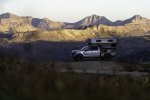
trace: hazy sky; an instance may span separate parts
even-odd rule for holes
[[[57,21],[71,22],[75,22],[87,16],[89,16],[93,14],[104,16],[113,21],[118,20],[116,19],[123,20],[137,14],[150,18],[150,0],[0,0],[0,13],[8,12],[23,16],[24,15],[25,15],[42,18],[45,17],[47,17],[52,20]]]

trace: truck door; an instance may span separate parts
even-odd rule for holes
[[[87,47],[84,49],[84,53],[83,53],[85,57],[91,57],[91,48],[89,47]]]
[[[91,48],[88,46],[86,46],[80,50],[84,51],[83,52],[84,57],[91,57]]]
[[[98,47],[92,47],[91,54],[93,57],[100,57],[100,48]]]

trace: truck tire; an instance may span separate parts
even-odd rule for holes
[[[73,57],[73,60],[77,61],[77,57]]]
[[[80,55],[77,55],[76,59],[77,61],[81,61],[83,59],[83,55],[79,54]]]
[[[104,54],[105,55],[101,58],[104,60],[111,60],[112,56],[109,54],[108,53]]]

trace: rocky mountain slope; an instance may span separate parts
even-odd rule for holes
[[[28,32],[42,30],[48,30],[57,29],[61,29],[61,28],[64,24],[60,22],[55,22],[50,20],[46,18],[41,19],[35,18],[29,16],[25,16],[21,17],[10,13],[5,13],[1,15],[0,16],[0,32],[18,33],[19,32]]]
[[[5,14],[0,15],[0,32],[10,32],[8,33],[23,32],[34,31],[39,30],[37,28],[33,27],[31,23],[32,17],[27,17],[29,16],[25,17],[20,17],[16,15],[8,13],[3,13]]]
[[[33,26],[39,29],[44,30],[53,30],[62,29],[62,28],[65,24],[62,22],[56,22],[52,21],[47,18],[40,19],[36,18],[33,18],[32,21],[32,26]]]
[[[89,38],[100,37],[118,37],[135,36],[142,36],[150,30],[150,27],[145,25],[135,25],[137,26],[130,24],[132,25],[120,26],[110,26],[100,25],[89,28],[82,30],[65,29],[61,30],[45,31],[37,31],[33,32],[19,33],[14,34],[12,39],[9,41],[18,42],[27,42],[40,40],[49,41],[84,41]]]
[[[28,16],[19,16],[9,13],[5,13],[0,15],[0,32],[17,33],[25,32],[29,32],[41,30],[48,30],[73,29],[86,29],[90,27],[97,26],[107,26],[101,31],[107,31],[108,27],[109,28],[108,32],[109,31],[113,29],[112,33],[116,30],[122,31],[126,31],[130,32],[131,29],[136,29],[140,31],[140,32],[144,30],[144,32],[148,30],[150,30],[150,19],[145,18],[139,15],[136,15],[131,18],[130,18],[126,20],[120,21],[120,20],[113,22],[106,18],[107,17],[95,15],[89,16],[79,21],[74,23],[62,22],[57,22],[47,19],[49,18],[38,19],[40,18],[35,18]],[[118,28],[120,29],[117,29]]]
[[[105,17],[104,16],[92,15],[93,16],[89,16],[77,22],[73,23],[66,23],[66,26],[63,28],[71,28],[80,29],[84,29],[92,26],[101,24],[104,25],[108,25],[108,26],[112,25],[112,22]]]
[[[131,18],[121,21],[120,20],[113,22],[113,25],[116,26],[124,26],[130,24],[149,24],[150,26],[150,19],[146,18],[143,17],[139,15],[136,15]]]
[[[38,60],[70,60],[71,58],[70,54],[71,50],[75,49],[79,49],[83,46],[86,45],[85,40],[89,38],[100,37],[110,37],[114,36],[118,37],[119,41],[118,42],[118,53],[116,57],[116,59],[122,60],[125,61],[144,61],[149,62],[150,60],[150,41],[142,38],[141,36],[143,36],[146,32],[146,34],[150,34],[150,20],[141,16],[137,15],[133,17],[123,21],[119,21],[113,22],[102,16],[93,15],[85,18],[75,23],[71,23],[55,22],[50,20],[46,18],[40,19],[27,16],[25,17],[21,17],[13,14],[7,13],[0,15],[0,33],[13,33],[11,34],[0,34],[0,52],[4,52],[8,54],[12,55],[21,59]],[[129,36],[137,36],[133,38],[128,37]],[[138,36],[141,38],[136,38]],[[70,28],[68,29],[65,28]]]
[[[92,15],[93,16],[89,16],[75,23],[66,23],[66,26],[63,28],[70,28],[81,29],[85,29],[89,27],[96,26],[94,25],[99,25],[114,26],[125,26],[129,24],[134,24],[138,25],[137,24],[143,25],[147,24],[145,25],[150,25],[150,20],[139,15],[136,15],[128,19],[121,21],[122,20],[118,20],[114,22],[111,21],[105,17],[104,16]]]

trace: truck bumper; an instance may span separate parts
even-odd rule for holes
[[[74,52],[71,54],[72,58],[76,58],[77,56],[75,52]]]

